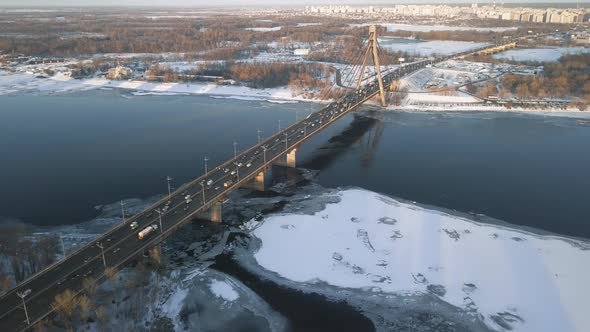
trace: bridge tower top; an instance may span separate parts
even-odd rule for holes
[[[385,95],[384,86],[382,78],[381,68],[380,64],[378,43],[377,34],[377,30],[376,25],[371,25],[369,28],[369,33],[367,46],[361,67],[361,69],[357,84],[357,89],[360,88],[362,82],[365,78],[365,69],[368,63],[368,60],[371,59],[373,63],[374,68],[377,75],[380,93],[380,97],[382,106],[386,107],[385,99]]]

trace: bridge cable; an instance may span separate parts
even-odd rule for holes
[[[358,55],[356,59],[353,54],[353,60],[342,68],[338,69],[341,74],[340,78],[340,83],[343,89],[349,88],[350,80],[351,80],[351,76],[354,72],[358,72],[358,65],[354,64],[360,61],[358,61],[362,56],[364,51],[364,49],[357,50]],[[330,96],[330,95],[338,84],[336,82],[331,85],[329,89],[324,91],[319,98],[323,99]],[[347,73],[345,76],[341,73]]]
[[[361,74],[362,66],[361,64],[364,59],[366,51],[365,49],[359,49],[360,53],[358,57],[353,62],[354,65],[352,70],[349,73],[350,79],[348,88],[352,88],[355,85],[353,81],[354,80],[356,81]],[[367,46],[368,48],[368,44],[367,42]]]
[[[352,59],[351,63],[346,67],[350,68],[348,69],[348,73],[345,78],[342,85],[346,88],[350,88],[352,84],[352,80],[356,77],[358,77],[358,72],[360,68],[358,64],[362,58],[364,52],[365,51],[361,49],[357,57]]]
[[[340,76],[340,88],[347,89],[353,88],[354,84],[353,80],[357,81],[361,73],[362,66],[360,64],[364,58],[366,50],[365,48],[361,48],[357,50],[356,59],[353,54],[352,61],[344,66],[344,68],[338,69],[342,75],[343,72],[347,73],[343,79],[341,74]],[[338,85],[335,81],[334,84],[331,84],[329,89],[325,90],[324,89],[320,95],[320,99],[324,100],[323,99],[330,96],[335,89]],[[374,74],[368,77],[376,76],[375,65],[373,62],[373,69]],[[368,37],[366,41],[362,42],[368,46]],[[362,80],[366,81],[367,77]]]
[[[337,69],[340,73],[340,84],[345,87],[345,83],[348,78],[350,74],[348,71],[348,75],[343,79],[343,77],[342,73],[345,73],[347,69],[351,66],[350,64],[346,64],[343,68]],[[335,86],[338,86],[337,82],[334,82],[334,84],[331,84],[330,88],[324,91],[320,96],[321,99],[323,99],[330,96],[333,91]]]

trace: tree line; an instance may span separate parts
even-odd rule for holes
[[[57,260],[61,250],[59,246],[59,238],[55,235],[39,235],[33,236],[31,227],[21,223],[11,223],[0,228],[0,263],[5,263],[0,265],[0,295],[7,291],[20,282],[51,264]]]

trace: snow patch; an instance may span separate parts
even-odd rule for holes
[[[178,317],[178,316],[189,291],[188,289],[183,288],[179,286],[176,290],[171,293],[168,299],[164,302],[160,308],[161,312],[166,316],[174,320]]]
[[[280,27],[259,27],[245,28],[245,30],[253,31],[258,32],[262,32],[277,31],[281,30],[282,27],[278,26]]]
[[[226,281],[212,280],[209,286],[210,289],[213,294],[218,297],[230,302],[237,300],[239,296],[238,292]]]

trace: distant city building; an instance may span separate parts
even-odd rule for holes
[[[409,17],[443,17],[447,18],[462,17],[484,18],[493,19],[528,22],[543,23],[554,23],[563,24],[582,23],[590,21],[590,10],[586,8],[580,8],[558,9],[554,8],[540,9],[519,7],[513,8],[507,8],[495,5],[489,6],[481,6],[474,3],[470,6],[428,5],[396,5],[392,7],[358,6],[339,5],[323,6],[305,6],[305,13],[310,14],[318,14],[324,16],[337,16],[354,18],[362,17],[385,18],[392,16]]]

